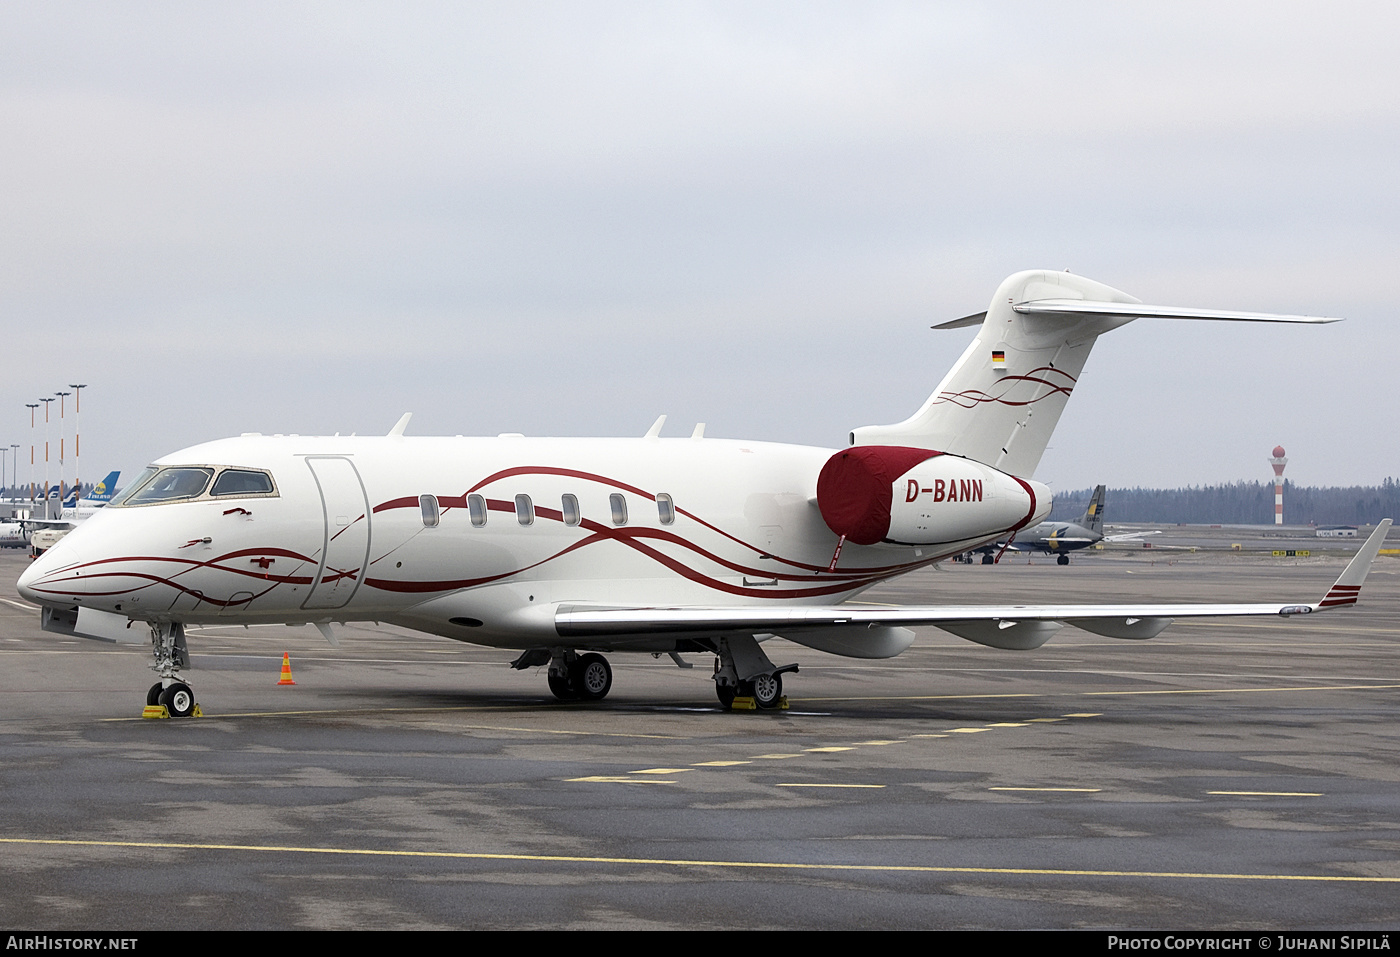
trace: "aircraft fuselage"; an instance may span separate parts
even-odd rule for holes
[[[837,541],[816,504],[817,476],[833,450],[717,439],[603,439],[247,436],[199,445],[159,460],[152,467],[206,469],[214,480],[197,496],[142,505],[129,498],[101,510],[39,560],[21,580],[23,594],[46,605],[93,608],[147,621],[198,623],[388,621],[474,643],[510,647],[565,643],[554,629],[555,608],[561,605],[830,604],[1043,517],[1050,500],[1043,488],[953,456],[931,458],[900,480],[892,530],[947,527],[955,541],[928,532],[917,544],[844,545],[834,570],[830,568]],[[960,475],[977,482],[978,495],[906,504],[905,486],[916,481],[929,488]],[[223,469],[255,469],[271,477],[271,492],[217,494]]]

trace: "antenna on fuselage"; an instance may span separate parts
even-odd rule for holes
[[[666,414],[661,414],[645,434],[644,438],[658,438],[662,428],[667,418]]]
[[[413,414],[410,412],[405,412],[388,434],[389,437],[402,437]]]

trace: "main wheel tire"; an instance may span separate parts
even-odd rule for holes
[[[551,671],[548,675],[547,680],[550,691],[558,700],[565,701],[577,700],[579,696],[569,675],[558,675]]]
[[[776,674],[766,674],[755,677],[752,682],[752,695],[757,706],[761,709],[771,709],[777,707],[782,694],[781,676]]]
[[[1070,562],[1069,555],[1061,555],[1057,556],[1057,564],[1062,565],[1068,565]]]
[[[994,563],[994,557],[990,554],[984,554],[982,558],[981,563],[985,565]]]
[[[162,682],[156,682],[148,691],[146,701],[147,706],[154,706],[160,703],[160,695],[164,689]]]
[[[721,684],[717,682],[715,688],[717,697],[723,709],[727,711],[731,709],[738,690],[735,685],[729,684]]]
[[[611,666],[602,655],[591,653],[581,656],[578,660],[572,673],[573,683],[578,689],[580,697],[585,700],[595,701],[604,699],[610,690],[612,679]]]
[[[184,683],[176,682],[166,688],[160,693],[158,703],[164,705],[172,717],[188,717],[193,713],[195,706],[195,701],[192,689]]]

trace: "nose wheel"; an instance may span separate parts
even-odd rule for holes
[[[188,667],[188,657],[183,627],[180,623],[151,623],[153,662],[152,667],[162,678],[147,691],[145,717],[190,717],[201,713],[191,687],[183,681],[180,672],[182,667]]]
[[[158,703],[166,707],[167,711],[171,717],[189,717],[194,713],[196,706],[192,689],[187,685],[181,682],[176,682],[163,690],[158,697]]]

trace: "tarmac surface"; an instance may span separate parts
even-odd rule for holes
[[[338,626],[339,649],[310,628],[192,629],[190,678],[206,717],[142,721],[148,651],[48,635],[12,590],[25,557],[0,556],[0,924],[29,930],[532,928],[942,928],[1395,929],[1400,911],[1400,558],[1379,558],[1356,607],[1313,617],[1180,622],[1151,642],[1114,641],[1067,628],[1037,652],[998,652],[929,628],[905,655],[883,662],[837,658],[778,640],[766,645],[775,663],[801,662],[800,674],[785,676],[788,712],[721,713],[714,698],[709,655],[682,671],[668,658],[614,655],[613,693],[601,704],[555,703],[541,672],[511,672],[509,654],[379,626]],[[1213,601],[1316,600],[1360,542],[1339,542],[1303,560],[1254,553],[1127,551],[1077,556],[1066,568],[1045,557],[925,570],[862,596],[874,602]],[[295,687],[277,686],[283,651],[290,653]]]

